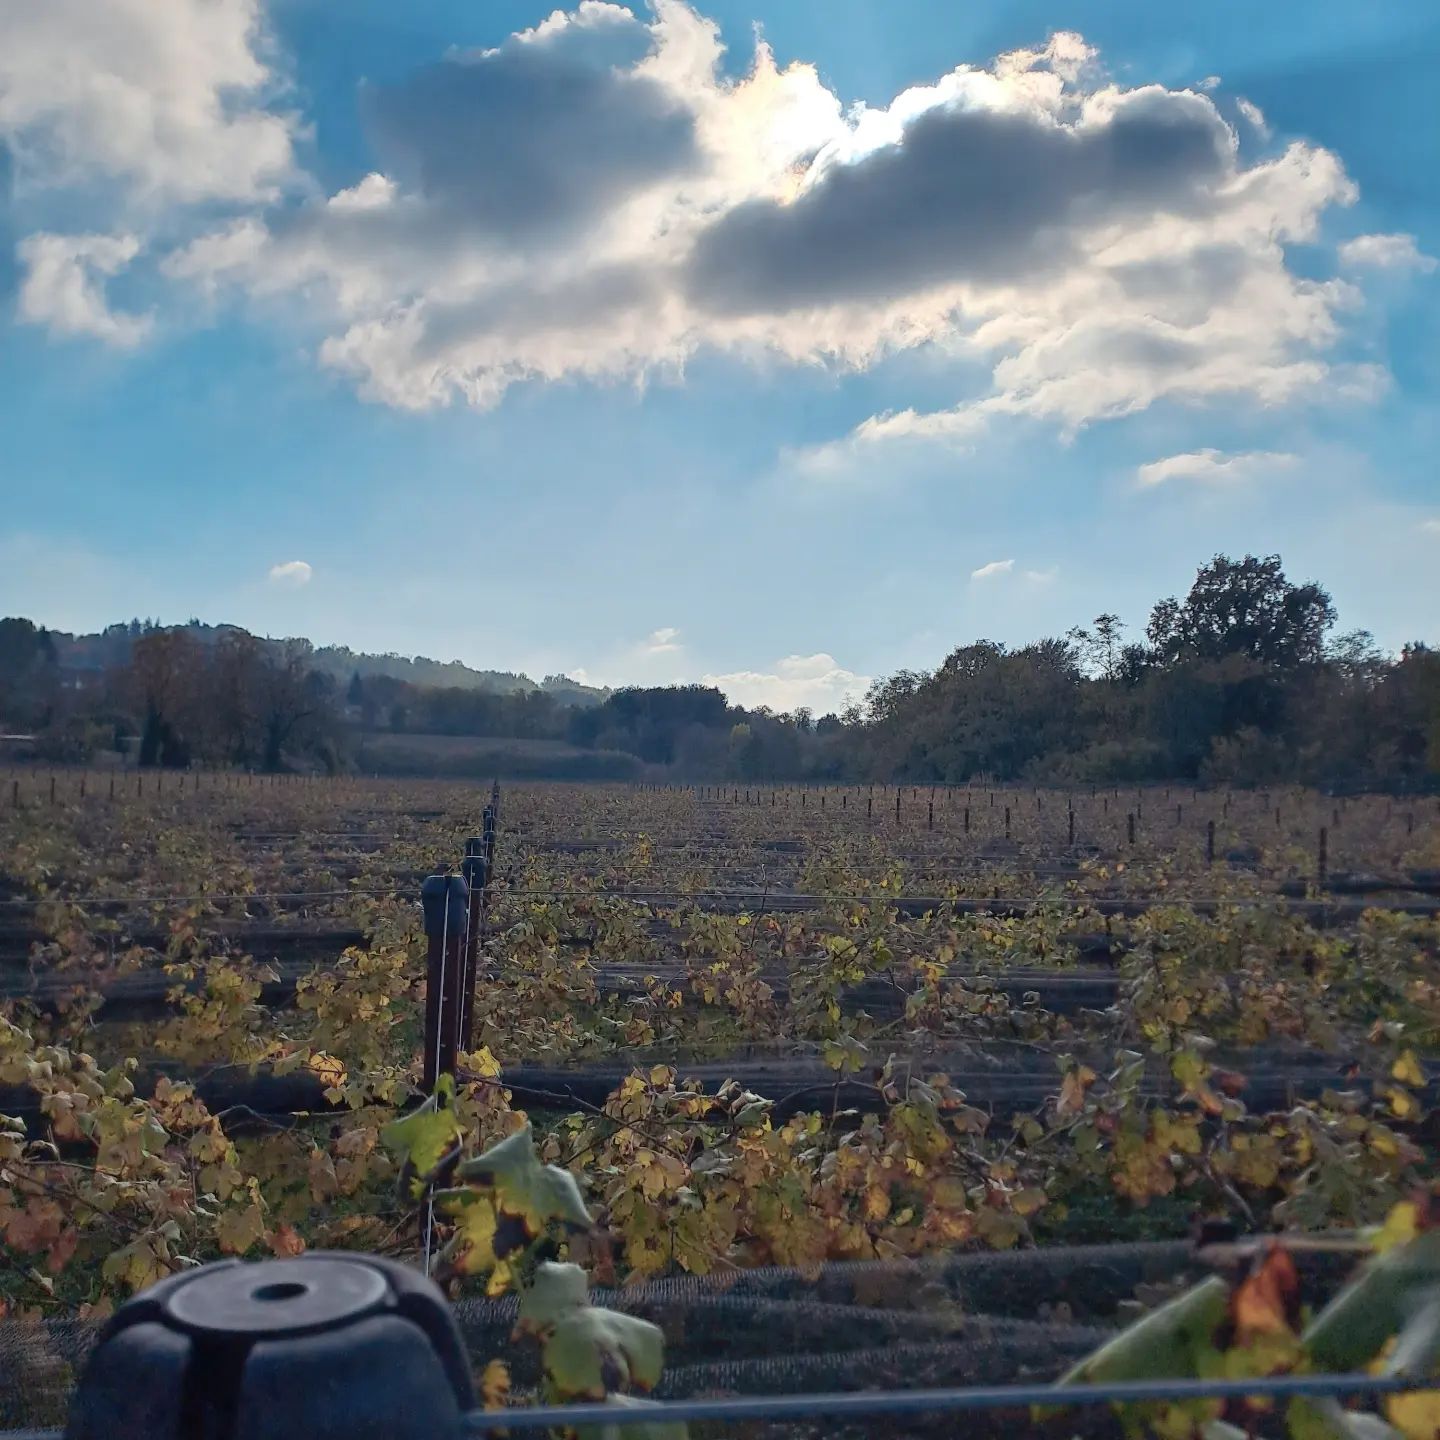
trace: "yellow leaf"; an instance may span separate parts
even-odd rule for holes
[[[242,1209],[234,1208],[226,1210],[216,1223],[215,1232],[217,1242],[222,1250],[234,1254],[244,1254],[265,1237],[264,1215],[258,1200],[253,1200],[250,1204]]]
[[[412,1194],[418,1194],[423,1187],[419,1180],[431,1173],[464,1132],[452,1108],[454,1093],[454,1077],[441,1075],[435,1093],[417,1109],[401,1119],[387,1124],[381,1131],[382,1142],[414,1172],[411,1188]]]
[[[447,1249],[448,1257],[461,1274],[476,1274],[491,1270],[495,1265],[494,1243],[497,1221],[494,1206],[486,1196],[463,1197],[450,1212],[456,1220],[456,1232]]]
[[[1425,1085],[1425,1077],[1412,1050],[1407,1049],[1397,1059],[1390,1070],[1393,1079],[1407,1085],[1418,1087]]]
[[[1410,1392],[1388,1396],[1385,1402],[1386,1413],[1391,1423],[1400,1429],[1408,1440],[1435,1440],[1440,1434],[1440,1390]]]
[[[501,1072],[501,1067],[488,1046],[482,1045],[478,1050],[466,1053],[462,1058],[463,1067],[469,1072],[484,1078],[497,1078]]]
[[[481,1375],[480,1386],[482,1404],[485,1409],[501,1409],[507,1404],[511,1389],[511,1380],[507,1365],[502,1360],[492,1359],[486,1365]]]
[[[1235,1326],[1237,1343],[1242,1347],[1250,1346],[1258,1336],[1293,1335],[1292,1317],[1298,1317],[1299,1295],[1299,1277],[1289,1252],[1277,1244],[1271,1247],[1257,1266],[1241,1283],[1232,1297],[1232,1316]]]
[[[347,1078],[344,1064],[336,1058],[322,1051],[313,1053],[308,1062],[308,1067],[327,1087],[341,1087]]]
[[[1419,1234],[1419,1209],[1414,1201],[1403,1201],[1396,1204],[1390,1211],[1384,1223],[1373,1236],[1372,1245],[1376,1253],[1382,1253],[1412,1240]]]
[[[1010,1198],[1010,1207],[1015,1214],[1025,1217],[1035,1213],[1047,1203],[1046,1191],[1037,1187],[1028,1187],[1015,1192]]]
[[[1398,1086],[1391,1086],[1384,1093],[1392,1111],[1398,1118],[1405,1119],[1417,1113],[1419,1107],[1411,1094]]]
[[[1079,1113],[1083,1109],[1087,1089],[1097,1078],[1095,1070],[1082,1064],[1067,1072],[1063,1080],[1060,1094],[1056,1106],[1056,1116],[1065,1117]]]

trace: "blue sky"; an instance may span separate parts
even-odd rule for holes
[[[1022,643],[1114,609],[1134,627],[1216,551],[1282,554],[1289,574],[1329,585],[1345,628],[1368,627],[1385,647],[1440,638],[1440,109],[1440,11],[1411,3],[1203,4],[766,0],[581,6],[316,0],[0,0],[0,610],[75,630],[134,615],[233,621],[262,632],[615,683],[713,678],[743,702],[830,707],[898,666],[926,667],[977,636]]]

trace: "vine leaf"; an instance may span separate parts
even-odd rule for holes
[[[1230,1302],[1230,1288],[1220,1276],[1211,1276],[1143,1317],[1079,1362],[1059,1380],[1061,1385],[1141,1379],[1188,1377],[1198,1374],[1203,1362],[1213,1366],[1215,1355],[1214,1334],[1227,1318]],[[1048,1409],[1039,1409],[1036,1416],[1055,1413]]]
[[[216,1238],[220,1248],[228,1253],[243,1254],[265,1238],[266,1231],[264,1215],[258,1199],[252,1199],[251,1203],[243,1208],[229,1208],[222,1213],[215,1227]]]
[[[1385,1408],[1390,1422],[1401,1431],[1408,1440],[1433,1440],[1440,1431],[1440,1391],[1431,1390],[1397,1394],[1386,1397]]]
[[[1314,1367],[1338,1371],[1356,1370],[1380,1354],[1387,1341],[1403,1329],[1416,1310],[1440,1293],[1440,1230],[1423,1230],[1412,1239],[1392,1246],[1368,1261],[1355,1280],[1338,1293],[1303,1332],[1302,1341]]]
[[[544,1343],[542,1357],[549,1390],[557,1401],[600,1400],[613,1391],[635,1389],[648,1391],[658,1382],[663,1366],[663,1333],[650,1322],[609,1310],[584,1306],[570,1309],[557,1321]]]
[[[454,1111],[455,1083],[452,1076],[443,1073],[438,1079],[435,1091],[423,1104],[406,1116],[383,1127],[381,1137],[385,1147],[402,1160],[402,1186],[408,1179],[411,1196],[418,1197],[422,1193],[425,1181],[446,1154],[463,1135],[463,1127]]]
[[[516,1329],[519,1334],[542,1336],[550,1331],[568,1312],[587,1305],[588,1281],[584,1270],[576,1264],[546,1261],[538,1266],[532,1283],[520,1297]]]
[[[459,1165],[455,1177],[488,1198],[495,1214],[495,1231],[491,1248],[495,1260],[501,1261],[535,1243],[548,1223],[554,1220],[571,1229],[588,1229],[592,1223],[574,1176],[561,1167],[541,1163],[535,1151],[532,1128],[528,1124],[478,1156]],[[465,1189],[443,1192],[444,1198],[465,1204]]]
[[[471,1191],[440,1191],[438,1197],[447,1212],[456,1222],[455,1233],[443,1252],[444,1262],[462,1274],[476,1274],[494,1270],[499,1263],[495,1251],[497,1219],[494,1207],[489,1198]]]
[[[500,1409],[507,1405],[511,1390],[511,1379],[508,1367],[504,1361],[497,1358],[489,1361],[484,1368],[479,1381],[479,1388],[483,1408],[490,1410]]]
[[[1248,1347],[1258,1338],[1273,1336],[1292,1337],[1299,1318],[1299,1277],[1292,1257],[1282,1245],[1272,1244],[1258,1263],[1236,1289],[1232,1297],[1231,1314],[1235,1329],[1235,1343]]]

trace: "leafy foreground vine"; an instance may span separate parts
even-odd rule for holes
[[[1384,1377],[1431,1378],[1440,1362],[1440,1204],[1428,1197],[1396,1205],[1385,1225],[1364,1235],[1359,1244],[1375,1252],[1353,1279],[1312,1318],[1302,1310],[1300,1277],[1290,1248],[1281,1239],[1262,1241],[1246,1274],[1213,1275],[1144,1317],[1076,1366],[1060,1382],[1066,1384],[1193,1378],[1238,1380],[1287,1374],[1364,1372]],[[1334,1398],[1295,1397],[1280,1414],[1265,1400],[1199,1400],[1120,1405],[1116,1409],[1129,1434],[1153,1433],[1167,1440],[1243,1440],[1243,1436],[1281,1434],[1299,1440],[1432,1440],[1440,1431],[1440,1390],[1390,1394],[1384,1401],[1385,1417],[1345,1408]]]
[[[422,1196],[454,1221],[453,1233],[439,1257],[439,1274],[487,1276],[489,1294],[518,1294],[517,1335],[539,1343],[546,1402],[601,1401],[621,1409],[644,1406],[634,1392],[650,1392],[660,1378],[663,1361],[663,1333],[650,1322],[589,1304],[587,1275],[579,1265],[543,1258],[569,1239],[593,1227],[573,1173],[538,1159],[529,1125],[454,1168],[460,1126],[453,1109],[454,1083],[446,1076],[436,1093],[412,1114],[387,1126],[382,1138],[401,1163],[401,1183],[413,1199]],[[495,1406],[509,1394],[509,1373],[503,1361],[492,1360],[483,1374],[482,1389],[487,1405]],[[601,1436],[636,1434],[656,1440],[684,1440],[685,1426],[652,1423],[633,1427],[604,1427]],[[434,1190],[432,1183],[451,1168],[459,1185]]]

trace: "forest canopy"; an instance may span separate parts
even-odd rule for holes
[[[1411,788],[1440,785],[1440,653],[1419,642],[1384,655],[1365,631],[1336,632],[1336,608],[1321,584],[1289,580],[1278,556],[1216,557],[1199,569],[1187,594],[1158,600],[1141,635],[1110,613],[1016,648],[983,638],[958,646],[932,671],[898,670],[839,716],[736,707],[714,686],[684,685],[599,691],[555,675],[538,684],[522,675],[395,656],[367,656],[298,639],[264,640],[238,628],[131,621],[91,637],[62,635],[20,618],[0,620],[0,727],[32,735],[39,759],[88,761],[107,751],[143,766],[205,764],[275,770],[296,767],[342,771],[360,764],[367,736],[465,737],[532,743],[527,772],[584,775],[586,753],[634,764],[634,773],[680,779],[878,781],[957,785],[982,778],[1061,784],[1185,780],[1245,785],[1290,781],[1346,787]],[[485,758],[504,768],[504,746]]]

